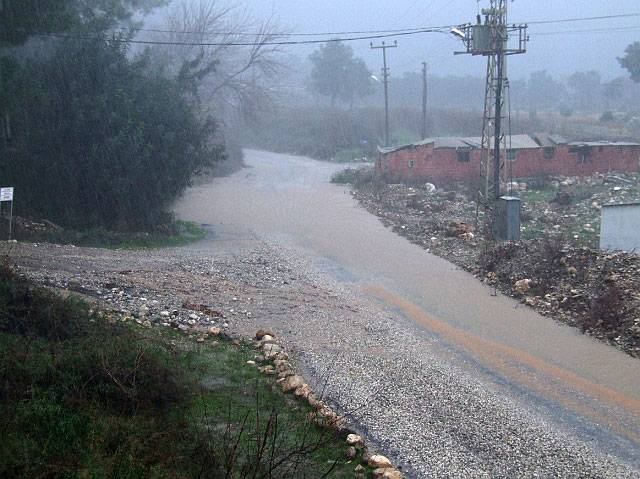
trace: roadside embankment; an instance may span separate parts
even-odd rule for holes
[[[589,477],[636,477],[635,466],[628,462],[626,448],[618,456],[600,443],[595,446],[573,431],[558,427],[553,420],[505,394],[504,386],[487,380],[474,369],[454,364],[440,356],[442,345],[438,339],[418,332],[414,325],[341,287],[316,271],[295,253],[254,241],[248,246],[207,240],[188,248],[138,251],[83,248],[45,244],[15,244],[8,251],[19,272],[39,284],[64,292],[78,293],[110,315],[119,317],[117,325],[129,325],[144,334],[162,333],[175,336],[176,345],[188,344],[188,351],[211,351],[211,360],[191,362],[216,371],[229,369],[231,376],[205,382],[204,388],[234,387],[244,391],[243,401],[255,403],[255,389],[245,387],[243,375],[268,381],[276,392],[282,388],[272,385],[277,376],[296,372],[336,415],[348,418],[348,427],[366,439],[370,451],[379,450],[411,478],[488,476],[499,477],[554,475]],[[354,473],[360,459],[382,466],[355,445],[357,460],[345,455],[354,453],[342,436],[333,446],[349,475]],[[275,341],[262,337],[259,350],[223,341],[220,337],[254,338],[260,328],[273,332]],[[291,399],[304,412],[313,412],[308,401],[294,400],[295,395],[275,396],[277,404],[288,405]],[[289,356],[269,358],[274,352],[273,343]],[[302,397],[308,391],[298,380],[295,389]],[[215,356],[216,351],[231,355],[229,360]],[[215,410],[223,412],[228,405],[223,401]],[[315,414],[314,422],[332,414]],[[241,420],[233,420],[235,433]],[[249,356],[234,355],[236,350]]]
[[[283,477],[330,477],[341,478],[364,477],[403,478],[387,459],[369,452],[362,438],[344,428],[345,419],[337,415],[291,366],[288,354],[273,336],[259,332],[255,350],[250,340],[233,339],[216,325],[204,328],[201,322],[181,332],[181,328],[150,327],[151,308],[140,305],[134,319],[90,296],[93,284],[85,284],[83,294],[61,293],[36,285],[16,273],[5,256],[0,267],[0,395],[2,443],[0,447],[0,473],[1,477],[74,476],[209,478]],[[193,304],[184,306],[204,316],[215,313]],[[158,315],[168,322],[175,313]]]
[[[640,256],[622,252],[605,252],[597,250],[600,208],[606,202],[627,201],[640,198],[640,184],[637,176],[602,175],[591,178],[567,178],[549,181],[536,187],[524,184],[514,184],[523,200],[523,238],[521,242],[498,244],[485,240],[478,226],[484,224],[484,212],[477,210],[475,201],[470,200],[463,189],[442,191],[429,184],[411,187],[401,184],[388,184],[367,172],[355,173],[349,174],[354,195],[367,210],[378,216],[385,225],[427,250],[452,262],[471,272],[482,281],[495,287],[545,315],[553,317],[615,346],[636,357],[640,357]]]

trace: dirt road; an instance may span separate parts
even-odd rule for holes
[[[184,326],[210,320],[183,309],[184,302],[203,303],[225,314],[215,324],[245,335],[264,325],[275,330],[296,354],[297,362],[319,390],[324,385],[339,410],[353,413],[354,424],[414,477],[638,477],[640,473],[640,361],[529,310],[508,298],[494,295],[475,278],[392,233],[356,203],[346,189],[327,182],[336,166],[296,157],[249,151],[246,156],[249,167],[230,177],[191,189],[176,208],[180,216],[210,225],[210,239],[188,248],[150,252],[123,252],[43,245],[19,245],[10,252],[19,267],[38,281],[84,292],[117,309],[134,312],[145,305],[148,324],[164,324],[163,314],[176,310]]]
[[[361,296],[376,302],[397,316],[396,325],[412,321],[420,332],[436,339],[439,354],[446,361],[464,369],[559,428],[592,444],[599,449],[640,465],[640,362],[548,318],[544,318],[506,297],[492,296],[491,291],[470,275],[411,244],[383,227],[378,220],[357,206],[345,189],[328,183],[329,175],[339,167],[296,157],[249,151],[247,160],[250,167],[232,177],[192,190],[177,208],[181,216],[212,225],[223,235],[235,231],[280,243],[301,253],[316,267]]]

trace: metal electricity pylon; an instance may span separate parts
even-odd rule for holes
[[[465,44],[466,51],[455,53],[487,56],[487,67],[481,151],[481,174],[483,189],[481,196],[486,206],[501,197],[500,185],[501,175],[504,171],[504,156],[501,151],[505,138],[502,127],[503,113],[505,101],[505,89],[507,82],[506,56],[525,53],[528,40],[527,25],[508,25],[507,20],[508,6],[509,0],[490,0],[490,8],[483,9],[477,18],[476,24],[466,24],[452,30],[453,33],[461,38]]]

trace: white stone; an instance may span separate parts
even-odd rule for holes
[[[518,293],[523,294],[530,290],[532,280],[530,279],[522,279],[515,282],[515,288]]]
[[[374,455],[369,458],[368,464],[370,467],[379,468],[389,468],[393,467],[391,461],[387,458],[385,456],[379,455]]]
[[[349,434],[346,439],[347,444],[352,446],[363,445],[364,445],[364,441],[362,437],[356,434]]]
[[[282,389],[285,393],[294,391],[299,388],[303,387],[305,383],[302,377],[298,375],[293,375],[287,377],[281,384]]]

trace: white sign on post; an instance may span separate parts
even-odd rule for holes
[[[11,241],[12,229],[12,221],[13,205],[14,187],[0,187],[0,206],[4,202],[10,202],[9,232],[8,233],[9,241]],[[1,212],[1,206],[0,208],[0,214]]]
[[[1,188],[0,189],[0,202],[13,201],[13,197],[14,189],[13,187],[3,187]]]

